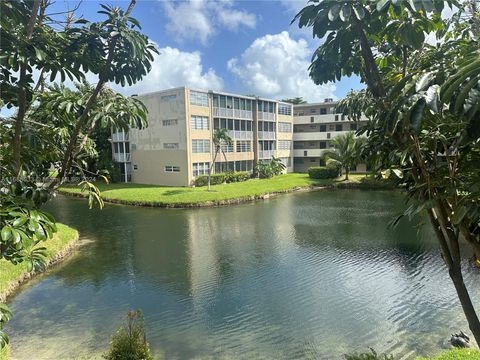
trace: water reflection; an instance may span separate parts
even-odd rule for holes
[[[55,212],[58,219],[79,229],[83,239],[89,240],[73,259],[27,287],[10,304],[16,315],[8,328],[12,335],[14,359],[25,359],[55,359],[99,353],[106,348],[109,336],[129,309],[140,308],[144,311],[150,343],[155,353],[170,359],[213,358],[339,358],[346,352],[365,350],[368,346],[406,356],[430,352],[454,330],[467,327],[428,228],[417,234],[415,224],[404,222],[393,232],[385,226],[403,204],[400,195],[381,192],[342,191],[287,195],[264,202],[231,207],[189,210],[167,210],[108,205],[103,211],[89,211],[81,200],[60,198],[55,203]],[[471,288],[475,273],[466,274]]]

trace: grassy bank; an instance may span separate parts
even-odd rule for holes
[[[310,179],[308,174],[299,174],[295,173],[282,175],[269,179],[253,179],[243,182],[215,185],[208,192],[206,187],[191,188],[187,187],[170,187],[129,183],[97,184],[102,193],[102,198],[106,201],[137,205],[173,207],[206,206],[242,202],[262,198],[268,195],[321,186],[334,186],[350,187],[361,186],[366,174],[352,174],[347,182],[343,178],[322,180]],[[62,187],[59,191],[76,195],[82,195],[78,187]]]
[[[74,229],[62,224],[57,224],[58,229],[53,238],[41,244],[47,248],[47,264],[52,264],[59,261],[62,258],[69,252],[78,238],[78,232]],[[0,263],[0,302],[4,302],[7,297],[23,282],[32,275],[27,270],[26,262],[15,265],[1,258]]]
[[[417,360],[480,360],[480,351],[477,349],[453,349],[442,353],[434,357],[424,358],[417,358]]]

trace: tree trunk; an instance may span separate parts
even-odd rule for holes
[[[460,264],[456,264],[449,270],[449,274],[453,282],[459,299],[461,304],[470,329],[477,343],[480,344],[480,322],[477,315],[469,294],[467,289],[464,283]]]
[[[215,154],[213,160],[213,161],[209,169],[208,180],[208,191],[210,191],[211,187],[211,174],[216,161],[216,159],[218,152],[219,149],[217,145],[216,147]]]
[[[349,180],[349,168],[347,167],[345,167],[345,180]]]

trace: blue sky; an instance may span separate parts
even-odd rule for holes
[[[204,0],[175,1],[162,0],[139,0],[131,15],[141,22],[143,32],[158,45],[160,53],[155,59],[152,71],[142,82],[130,88],[113,87],[124,94],[143,93],[182,85],[246,94],[253,94],[278,99],[286,97],[302,96],[310,102],[322,100],[327,97],[341,98],[352,88],[357,89],[363,87],[357,78],[347,78],[335,84],[316,86],[309,79],[307,69],[314,50],[319,44],[319,39],[312,39],[311,30],[299,30],[296,24],[290,25],[290,21],[306,1],[292,0],[265,1],[227,0],[208,1]],[[83,14],[86,19],[95,20],[101,18],[96,13],[99,9],[99,1],[82,1],[77,14]],[[75,7],[77,1],[57,0],[51,8],[51,12]],[[129,1],[110,1],[104,3],[127,8]]]

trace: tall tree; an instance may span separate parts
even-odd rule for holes
[[[431,222],[445,262],[470,328],[477,342],[480,343],[480,323],[463,279],[460,241],[464,240],[471,245],[478,257],[480,253],[480,174],[477,167],[480,160],[480,47],[474,24],[477,15],[466,16],[465,7],[470,4],[453,1],[434,0],[401,2],[392,0],[373,1],[356,0],[348,2],[317,1],[301,10],[296,17],[300,26],[311,26],[315,36],[326,40],[316,51],[310,69],[310,75],[317,84],[338,80],[344,75],[357,74],[367,86],[366,91],[352,94],[336,108],[356,119],[363,113],[370,119],[363,131],[368,133],[368,151],[379,156],[385,175],[391,174],[407,189],[410,206],[403,215],[424,214]],[[446,4],[458,6],[459,10],[450,20],[442,20],[441,13]],[[432,46],[425,41],[427,34],[443,40]]]
[[[130,126],[144,126],[146,122],[146,108],[139,101],[116,94],[105,87],[107,82],[115,82],[123,85],[136,83],[150,70],[155,48],[139,30],[140,24],[130,15],[136,1],[131,0],[127,9],[101,5],[100,14],[104,16],[104,20],[95,22],[75,18],[72,12],[65,13],[66,19],[46,15],[50,0],[0,1],[0,33],[2,53],[0,57],[1,104],[16,109],[14,116],[0,120],[0,188],[0,257],[13,263],[26,262],[30,270],[40,270],[44,268],[44,250],[40,243],[51,237],[56,230],[54,218],[40,208],[50,198],[54,190],[64,182],[66,175],[79,172],[84,179],[84,157],[92,154],[94,149],[90,136],[97,123],[108,129],[112,126],[123,128]],[[58,76],[63,83],[66,78],[80,83],[77,91],[54,85],[45,88],[48,79],[51,84]],[[0,308],[0,348],[8,342],[6,335],[1,331],[10,311],[3,304]],[[81,181],[82,187],[88,189],[91,204],[95,201],[102,204],[98,189],[92,183]],[[100,79],[95,87],[83,83],[86,72],[96,74]],[[58,175],[51,181],[47,174],[52,164],[57,166]],[[35,71],[39,72],[38,81],[34,75]]]
[[[329,163],[337,164],[343,168],[345,173],[345,180],[349,180],[350,169],[361,162],[362,138],[355,138],[354,132],[348,132],[347,134],[335,137],[331,142],[334,145],[334,149],[330,149],[324,152],[323,156],[327,161]]]
[[[308,102],[304,100],[303,97],[296,97],[294,98],[289,98],[283,99],[280,101],[290,103],[296,105],[301,104],[305,104]]]
[[[218,154],[222,152],[226,164],[227,160],[225,152],[222,148],[222,146],[229,146],[233,145],[233,140],[228,134],[228,129],[216,129],[214,132],[212,141],[215,148],[214,157],[211,165],[209,169],[208,178],[208,192],[211,188],[211,173],[214,168]]]

